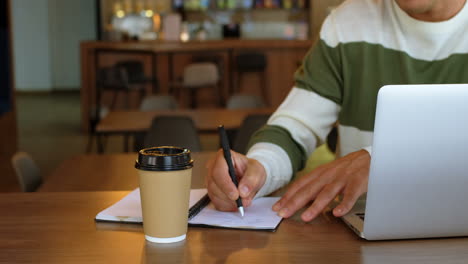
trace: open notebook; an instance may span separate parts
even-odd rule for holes
[[[189,226],[208,226],[225,228],[248,229],[275,231],[282,219],[271,209],[273,204],[280,199],[278,197],[264,197],[255,199],[251,206],[245,208],[245,216],[242,218],[238,212],[222,212],[215,210],[213,205],[209,201],[206,189],[192,189],[190,195]],[[139,188],[137,188],[122,199],[116,203],[100,212],[94,218],[98,221],[126,222],[131,223],[142,223],[142,217]]]

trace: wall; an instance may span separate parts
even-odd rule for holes
[[[79,43],[83,40],[94,40],[96,35],[95,12],[95,0],[14,0],[12,4],[15,57],[15,77],[18,91],[45,91],[69,89],[80,89],[80,78]]]
[[[33,91],[50,90],[52,86],[51,74],[50,43],[49,37],[48,6],[48,0],[12,0],[12,7],[13,38],[15,66],[15,75],[17,90],[23,90],[25,89]]]
[[[79,45],[82,40],[94,40],[96,37],[96,27],[95,0],[49,0],[49,20],[51,55],[52,88],[58,90],[80,89],[80,53]]]

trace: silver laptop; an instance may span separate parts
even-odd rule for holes
[[[397,85],[385,86],[380,89],[378,96],[367,198],[366,202],[359,202],[343,219],[352,229],[362,237],[369,240],[464,236],[468,236],[468,84],[454,84],[452,85]]]

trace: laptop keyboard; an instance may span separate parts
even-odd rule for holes
[[[357,216],[363,220],[365,219],[365,214],[363,213],[356,213]]]

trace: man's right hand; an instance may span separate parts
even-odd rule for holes
[[[228,165],[223,155],[223,151],[221,149],[217,152],[215,157],[208,161],[207,166],[208,170],[208,174],[205,181],[208,190],[208,194],[211,200],[214,204],[217,210],[224,211],[236,211],[237,209],[235,201],[237,200],[239,196],[242,198],[243,206],[246,207],[250,206],[255,195],[264,184],[266,179],[266,172],[262,164],[256,160],[247,158],[245,155],[232,151],[231,152],[234,167],[239,184],[237,189],[232,181],[228,172]]]

